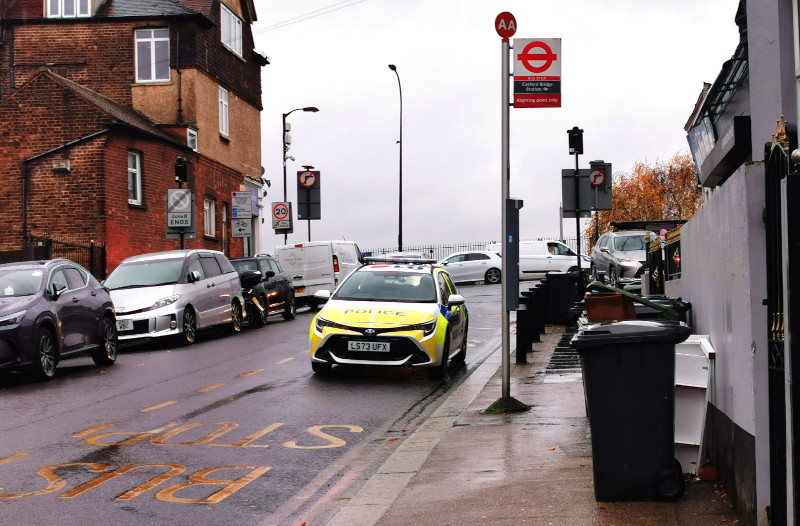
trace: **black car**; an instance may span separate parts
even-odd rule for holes
[[[261,326],[265,325],[269,315],[281,314],[285,320],[295,319],[296,313],[296,305],[292,280],[289,275],[284,272],[277,261],[271,256],[264,254],[259,254],[255,256],[232,259],[230,261],[240,276],[256,271],[260,272],[261,280],[253,287],[245,287],[243,282],[243,293],[247,310],[247,318],[249,322]]]
[[[83,267],[66,259],[48,260],[0,264],[0,371],[30,368],[41,378],[48,379],[54,377],[57,364],[62,360],[80,355],[89,354],[97,366],[110,366],[116,362],[118,346],[114,306],[107,290]]]

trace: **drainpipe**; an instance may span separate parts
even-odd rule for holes
[[[183,124],[182,97],[182,79],[180,65],[180,25],[177,25],[176,32],[176,64],[177,86],[177,106],[178,104],[177,113],[177,124]]]
[[[23,248],[28,249],[28,236],[27,213],[28,183],[28,170],[27,166],[28,160],[23,160],[21,164],[21,187],[22,197],[21,201],[22,211],[22,232]]]

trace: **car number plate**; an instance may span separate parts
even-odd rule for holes
[[[117,320],[116,323],[118,332],[119,331],[125,331],[132,330],[133,328],[133,321],[131,320],[126,319],[124,320]]]
[[[295,293],[297,294],[301,294],[305,293],[305,288],[303,287],[295,287]]]
[[[348,341],[348,351],[358,351],[381,352],[390,352],[390,344],[386,342],[378,342],[356,341]]]

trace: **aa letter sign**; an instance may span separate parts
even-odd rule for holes
[[[513,107],[520,108],[561,107],[561,38],[540,38],[538,39],[515,39],[513,44],[514,50],[514,98]]]

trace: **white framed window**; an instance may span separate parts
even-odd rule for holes
[[[221,42],[232,51],[241,57],[242,55],[242,20],[226,7],[221,5],[220,29],[221,31]]]
[[[198,152],[198,135],[197,131],[191,129],[187,129],[187,146],[193,150]]]
[[[227,136],[229,135],[229,115],[228,92],[225,88],[219,87],[219,130],[222,135]]]
[[[215,237],[216,233],[215,226],[216,222],[215,211],[215,199],[210,196],[205,196],[204,201],[204,236]]]
[[[47,0],[47,18],[62,18],[85,17],[90,17],[90,0]]]
[[[138,152],[128,151],[128,203],[132,205],[142,205],[142,181],[141,158],[141,154]]]
[[[170,61],[169,38],[169,29],[143,29],[135,31],[135,48],[136,82],[162,82],[170,80]]]

